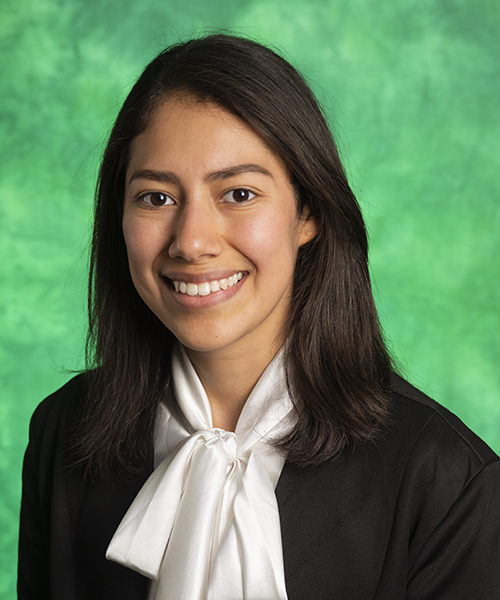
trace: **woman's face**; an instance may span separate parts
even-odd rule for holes
[[[133,140],[126,177],[123,228],[131,274],[136,289],[147,305],[172,333],[190,350],[204,352],[225,349],[246,353],[279,347],[283,341],[282,331],[289,312],[293,277],[298,248],[315,236],[315,223],[297,217],[295,195],[285,167],[246,123],[216,105],[172,98],[158,108],[145,131]]]

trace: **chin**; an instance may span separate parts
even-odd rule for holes
[[[199,326],[193,331],[180,330],[176,327],[169,328],[172,333],[181,344],[192,351],[199,352],[211,352],[221,350],[228,347],[237,342],[239,338],[233,335],[229,336],[218,328],[214,327],[207,327]]]

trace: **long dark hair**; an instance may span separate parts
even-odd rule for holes
[[[330,131],[313,94],[295,68],[273,51],[248,39],[218,33],[172,46],[159,54],[146,68],[128,96],[116,120],[102,160],[96,196],[94,231],[90,264],[87,402],[77,440],[78,454],[90,473],[113,476],[130,472],[150,448],[158,402],[165,396],[170,376],[168,368],[174,337],[141,300],[132,283],[121,226],[126,169],[131,142],[147,125],[156,107],[170,95],[187,95],[219,105],[249,124],[284,162],[295,188],[299,215],[306,206],[319,230],[315,238],[299,250],[295,271],[293,300],[288,326],[286,358],[287,379],[299,416],[296,427],[276,445],[288,454],[288,459],[300,465],[317,465],[349,446],[353,447],[375,437],[387,420],[388,391],[391,362],[382,339],[370,285],[367,237],[359,206],[350,188]]]

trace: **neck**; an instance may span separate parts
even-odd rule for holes
[[[210,352],[200,352],[185,348],[209,398],[212,412],[213,426],[230,431],[234,431],[244,405],[254,387],[267,367],[279,350],[280,344],[255,352],[239,352],[232,347]]]

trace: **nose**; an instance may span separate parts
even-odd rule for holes
[[[216,210],[209,202],[193,200],[185,203],[178,212],[174,225],[173,236],[168,252],[171,258],[180,258],[189,262],[194,262],[204,257],[211,257],[218,256],[222,249],[222,237],[220,233],[220,224]]]

